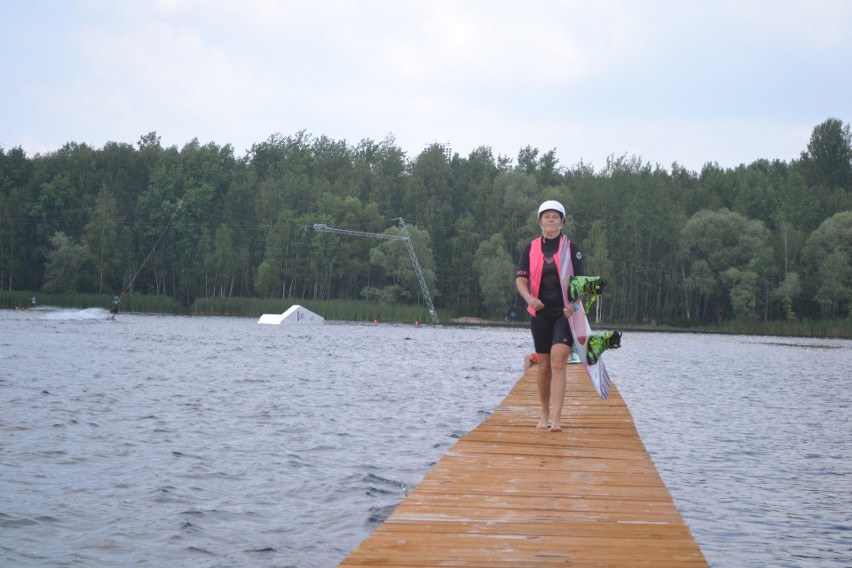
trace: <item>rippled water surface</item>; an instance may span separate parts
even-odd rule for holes
[[[333,323],[294,327],[257,325],[253,319],[159,317],[123,314],[113,323],[102,309],[78,311],[40,309],[32,312],[0,311],[0,566],[334,566],[367,536],[459,437],[480,423],[500,402],[521,375],[521,359],[532,343],[527,330]],[[845,341],[634,333],[626,334],[623,349],[605,356],[611,374],[629,405],[642,438],[709,562],[714,566],[848,566],[852,553],[852,460],[850,456],[852,345]]]
[[[633,414],[640,435],[711,566],[771,567],[852,566],[852,341],[683,334],[630,334],[631,342],[608,358],[608,366]]]

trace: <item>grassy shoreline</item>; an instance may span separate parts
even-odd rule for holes
[[[212,316],[259,317],[265,313],[282,313],[294,304],[299,304],[329,320],[404,323],[431,323],[431,316],[425,307],[342,300],[318,301],[303,299],[217,298],[198,299],[189,308],[166,296],[153,296],[134,294],[121,297],[123,312],[157,314]],[[611,323],[592,324],[595,329],[620,329],[624,331],[699,333],[852,339],[852,317],[840,320],[768,321],[728,321],[719,326],[684,326],[661,324]],[[114,295],[102,294],[51,294],[23,291],[0,291],[0,309],[30,309],[32,296],[37,297],[37,306],[82,309],[97,307],[108,309]],[[528,327],[528,321],[503,321],[472,317],[460,317],[447,311],[439,310],[439,319],[443,325],[461,325],[515,327]]]
[[[845,320],[824,322],[801,321],[797,322],[726,322],[721,326],[680,326],[661,324],[610,323],[592,323],[592,328],[599,331],[617,329],[626,332],[679,333],[769,336],[823,338],[832,339],[852,339],[852,322]],[[509,322],[476,318],[460,318],[443,323],[451,325],[466,325],[500,327],[516,327],[529,328],[529,321]]]

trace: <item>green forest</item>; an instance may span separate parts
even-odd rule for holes
[[[852,273],[852,139],[849,125],[831,117],[814,128],[806,148],[792,162],[760,160],[731,169],[709,162],[697,173],[674,163],[667,168],[632,156],[611,156],[603,166],[560,164],[555,151],[523,147],[515,157],[495,156],[487,146],[462,156],[437,143],[410,157],[397,146],[393,137],[353,144],[307,133],[275,134],[238,157],[230,145],[202,144],[196,139],[181,147],[163,147],[156,132],[141,136],[136,144],[110,142],[99,148],[71,141],[57,151],[28,157],[21,148],[0,148],[0,292],[28,291],[49,294],[121,294],[122,298],[161,296],[179,306],[226,299],[275,299],[302,302],[358,301],[404,306],[424,306],[425,297],[403,240],[371,238],[372,234],[401,235],[403,218],[434,304],[443,318],[462,316],[503,319],[512,307],[524,318],[515,287],[515,267],[522,247],[539,233],[535,211],[542,200],[557,199],[567,206],[565,233],[582,248],[588,274],[604,276],[609,282],[597,315],[600,322],[716,327],[727,322],[829,322],[848,327]],[[312,230],[315,224],[367,234],[359,237]]]

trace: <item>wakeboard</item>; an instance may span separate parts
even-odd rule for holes
[[[564,302],[567,307],[572,302],[576,307],[572,315],[568,318],[576,352],[594,388],[601,398],[607,400],[611,383],[605,366],[600,356],[606,349],[620,347],[621,332],[617,331],[598,333],[593,332],[589,323],[583,300],[584,295],[590,295],[589,308],[605,287],[605,279],[598,277],[574,277],[573,266],[570,256],[570,243],[564,238],[560,259],[561,274],[564,281],[562,288]]]
[[[575,302],[577,308],[569,318],[575,348],[583,366],[593,386],[601,398],[607,400],[610,389],[610,379],[603,361],[598,355],[594,364],[589,363],[589,354],[590,340],[594,335],[588,320],[582,300]]]

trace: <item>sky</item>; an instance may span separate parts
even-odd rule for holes
[[[142,136],[155,131],[164,147],[201,143],[230,144],[239,158],[274,134],[322,136],[354,146],[365,140],[392,140],[412,159],[433,143],[444,144],[463,157],[484,146],[495,155],[516,158],[523,147],[554,152],[562,168],[582,163],[602,170],[609,158],[626,156],[668,169],[675,163],[696,172],[709,162],[729,169],[761,159],[791,161],[805,151],[814,127],[831,117],[852,124],[852,0],[529,0],[522,2],[487,0],[5,0],[0,25],[0,144],[6,151],[19,146],[30,156],[52,152],[73,141],[100,149],[107,141],[136,145]]]

